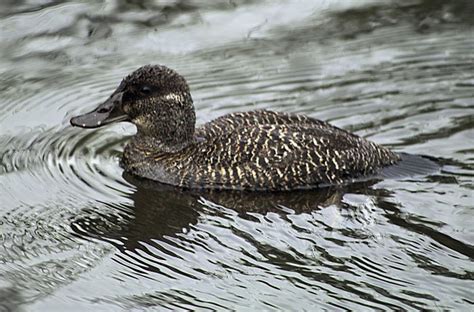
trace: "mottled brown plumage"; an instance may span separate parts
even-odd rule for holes
[[[125,78],[110,98],[95,111],[70,121],[75,125],[93,127],[105,124],[110,120],[128,120],[137,125],[137,133],[125,148],[122,162],[124,169],[133,174],[164,183],[183,187],[202,188],[265,190],[286,190],[310,188],[325,185],[338,184],[362,177],[376,174],[383,168],[394,164],[400,159],[399,155],[360,137],[322,121],[301,115],[274,112],[263,110],[228,114],[196,128],[194,109],[189,89],[184,79],[175,72],[163,66],[144,66]]]

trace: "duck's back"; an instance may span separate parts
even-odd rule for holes
[[[398,162],[399,156],[385,148],[322,121],[305,116],[265,111],[254,111],[242,113],[234,113],[220,117],[196,129],[197,143],[184,150],[181,154],[161,161],[172,171],[170,175],[177,175],[180,186],[214,188],[265,190],[277,190],[300,189],[339,183],[363,176],[375,174],[379,169]]]

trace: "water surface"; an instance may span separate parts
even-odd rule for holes
[[[0,13],[0,310],[49,311],[151,311],[171,309],[230,310],[473,310],[474,213],[474,5],[469,1],[196,1],[39,1],[1,1]],[[166,64],[186,77],[191,87],[199,124],[229,112],[262,108],[307,114],[330,122],[397,151],[432,155],[443,165],[441,171],[429,175],[360,183],[343,187],[302,192],[261,194],[242,192],[192,192],[161,186],[124,175],[119,165],[120,153],[135,127],[125,123],[95,130],[72,129],[67,122],[71,116],[88,111],[108,96],[126,74],[147,63]]]

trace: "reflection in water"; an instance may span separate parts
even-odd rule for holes
[[[280,0],[274,1],[60,1],[41,0],[35,1],[0,1],[0,281],[0,309],[51,310],[120,310],[195,309],[300,310],[311,308],[331,310],[467,310],[472,307],[473,253],[472,216],[474,180],[473,161],[474,69],[473,4],[471,0],[343,1]],[[344,187],[292,193],[204,192],[179,190],[124,176],[118,162],[125,142],[135,129],[124,124],[89,132],[69,128],[68,121],[72,115],[89,110],[109,95],[123,75],[146,63],[163,63],[184,74],[192,89],[199,124],[230,112],[260,108],[303,113],[335,124],[400,152],[430,155],[442,160],[442,171],[409,177],[368,181]]]
[[[367,192],[369,187],[374,181],[353,184],[345,186],[331,187],[306,191],[286,192],[253,192],[202,190],[186,190],[143,179],[124,173],[124,178],[135,186],[136,190],[129,196],[133,203],[125,208],[117,205],[118,211],[128,211],[128,214],[121,213],[117,215],[103,215],[100,211],[89,209],[85,211],[89,215],[73,221],[71,228],[78,234],[111,242],[121,250],[134,250],[140,247],[140,242],[149,242],[153,240],[188,232],[191,226],[197,224],[199,215],[205,212],[202,207],[215,207],[235,210],[239,217],[257,221],[251,214],[256,213],[264,215],[271,212],[283,215],[290,213],[310,213],[331,205],[341,206],[342,196],[347,192]]]
[[[377,206],[383,208],[389,221],[394,224],[408,230],[422,234],[429,237],[435,241],[474,260],[474,246],[459,241],[423,225],[423,221],[415,217],[411,219],[406,219],[398,205],[386,200],[392,196],[387,189],[371,189],[377,180],[355,183],[349,185],[302,191],[289,192],[253,192],[202,190],[186,190],[140,178],[124,173],[124,178],[137,187],[131,196],[132,205],[126,207],[118,206],[121,215],[105,215],[96,210],[84,210],[88,215],[73,221],[71,228],[82,237],[92,237],[110,242],[123,251],[128,250],[133,251],[140,248],[140,243],[188,232],[192,225],[196,225],[200,214],[205,212],[202,207],[215,207],[235,210],[239,217],[258,222],[258,218],[253,217],[255,212],[262,215],[270,213],[276,213],[282,216],[289,214],[311,213],[331,205],[344,209],[358,209],[343,202],[344,193],[363,194],[367,196],[373,196]]]
[[[198,244],[189,233],[198,231],[205,219],[211,216],[215,218],[215,227],[225,227],[226,220],[235,223],[231,227],[232,234],[247,242],[242,245],[227,246],[224,241],[219,242],[229,248],[242,248],[243,255],[249,257],[252,268],[256,262],[279,269],[267,271],[270,276],[279,276],[282,270],[301,276],[293,282],[302,283],[307,288],[321,289],[320,285],[310,285],[313,280],[343,292],[339,295],[333,294],[337,300],[345,300],[343,293],[364,297],[368,306],[382,305],[397,309],[403,307],[361,291],[355,279],[357,275],[341,281],[325,270],[315,269],[323,264],[333,270],[355,274],[354,270],[383,279],[392,284],[405,288],[412,298],[404,299],[386,292],[383,287],[369,283],[370,278],[364,283],[382,296],[395,301],[402,300],[405,306],[421,310],[426,304],[415,299],[437,300],[429,294],[418,293],[413,289],[408,292],[415,281],[406,281],[392,277],[377,263],[361,255],[333,255],[334,250],[315,235],[318,231],[341,233],[335,236],[326,236],[324,240],[348,248],[353,242],[368,243],[373,239],[367,231],[349,224],[331,224],[319,218],[324,209],[337,209],[341,215],[351,216],[348,220],[352,223],[370,224],[370,211],[360,211],[360,206],[345,199],[346,194],[353,197],[361,196],[371,198],[373,205],[380,208],[387,222],[409,232],[428,238],[435,243],[473,259],[474,247],[432,228],[443,224],[426,224],[425,220],[414,215],[407,217],[400,206],[392,201],[394,194],[385,188],[374,188],[376,180],[339,187],[297,192],[245,192],[201,190],[184,190],[124,174],[124,178],[136,187],[130,197],[132,203],[126,207],[120,205],[115,207],[119,213],[106,214],[97,210],[86,210],[82,217],[74,220],[70,226],[80,237],[86,239],[93,238],[111,243],[121,251],[116,260],[138,278],[142,276],[152,278],[151,273],[174,279],[179,275],[194,279],[200,279],[195,273],[199,268],[172,267],[168,264],[177,259],[186,259],[186,253],[197,253],[194,244]],[[298,246],[288,245],[289,249],[275,247],[273,243],[262,241],[258,233],[259,223],[267,232],[285,232],[284,228],[278,229],[282,221],[291,223],[294,238],[281,238],[286,243],[304,235],[311,241],[311,248],[318,256],[299,250]],[[436,275],[452,278],[470,279],[469,275],[455,272],[437,264],[421,252],[414,250],[408,253],[418,266]],[[130,308],[135,305],[156,306],[169,301],[168,295],[153,291],[145,295],[113,299],[114,303]],[[169,307],[188,307],[192,296],[188,293],[180,293]],[[232,261],[226,264],[226,259],[219,257],[225,270],[244,272]],[[200,238],[199,245],[214,254],[208,240]],[[237,224],[245,220],[253,224],[257,232],[248,227],[240,228]],[[403,269],[404,263],[396,258],[392,264],[396,270]],[[208,256],[199,259],[196,266],[214,260]],[[311,223],[298,224],[299,215]],[[208,228],[208,235],[219,235],[217,231]],[[209,301],[210,306],[223,307],[214,301]],[[218,240],[225,240],[225,236],[214,238]],[[272,235],[264,231],[260,235]],[[165,272],[167,267],[172,273]],[[275,284],[276,290],[282,290]],[[269,227],[276,227],[271,231]]]
[[[140,247],[140,242],[147,242],[167,236],[174,236],[178,233],[186,232],[190,226],[197,223],[199,214],[196,206],[198,202],[196,197],[178,189],[159,184],[153,185],[144,181],[144,185],[138,184],[136,190],[129,196],[132,201],[131,205],[122,205],[116,206],[118,214],[104,215],[95,208],[85,210],[86,215],[73,221],[71,228],[78,234],[109,241],[122,251],[127,250],[133,251]],[[127,181],[131,181],[132,177],[128,177]]]

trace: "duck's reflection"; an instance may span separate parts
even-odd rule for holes
[[[379,180],[373,180],[342,186],[303,191],[283,192],[253,192],[190,190],[185,190],[124,174],[126,180],[136,186],[136,191],[129,195],[133,203],[127,207],[109,204],[112,208],[107,214],[95,207],[84,211],[83,215],[71,223],[71,228],[81,237],[87,239],[92,238],[110,242],[122,251],[134,251],[143,249],[144,243],[149,243],[156,239],[160,240],[166,237],[172,237],[187,231],[194,225],[198,223],[200,217],[210,213],[219,213],[226,209],[230,209],[243,218],[251,218],[254,213],[264,214],[272,212],[284,215],[291,213],[309,213],[333,205],[346,209],[354,209],[343,198],[345,194],[363,194],[373,198],[377,206],[385,210],[384,214],[388,221],[407,230],[427,236],[441,244],[469,257],[474,258],[473,247],[439,232],[412,215],[408,217],[403,213],[401,207],[388,199],[393,195],[389,190],[371,187]],[[212,206],[215,210],[208,210]]]
[[[113,213],[106,214],[98,208],[84,210],[84,214],[72,222],[71,226],[73,230],[83,238],[94,238],[110,242],[121,250],[130,250],[141,249],[142,242],[149,242],[154,239],[160,239],[166,236],[175,236],[180,233],[187,232],[191,226],[197,224],[200,216],[208,213],[211,205],[219,214],[219,208],[235,210],[242,218],[252,218],[252,213],[264,214],[271,212],[282,214],[293,213],[308,213],[332,205],[340,206],[344,194],[348,192],[366,194],[375,191],[369,187],[377,181],[367,181],[346,186],[332,187],[303,191],[283,192],[250,192],[206,190],[185,190],[124,174],[125,180],[136,186],[135,192],[129,195],[134,204],[128,206],[109,204],[112,208]]]

